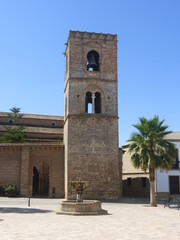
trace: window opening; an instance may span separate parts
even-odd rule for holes
[[[88,103],[88,113],[91,114],[92,112],[92,103]]]
[[[14,123],[12,119],[8,119],[10,120],[8,121],[10,125],[14,125],[12,124]]]
[[[95,113],[101,113],[101,94],[98,92],[96,92],[95,95]]]
[[[54,123],[53,121],[51,124],[52,127],[55,127],[56,125],[55,121]]]
[[[91,72],[93,72],[93,68],[89,67],[88,71]]]
[[[95,92],[90,93],[92,92],[88,92],[86,93],[85,106],[85,112],[88,113],[93,113],[91,114],[97,113],[101,113],[101,94],[99,92],[93,93]]]
[[[88,113],[92,113],[92,96],[91,92],[87,92],[86,94],[85,105],[85,112]]]
[[[176,149],[175,156],[172,167],[172,169],[179,169],[179,160],[178,153],[178,149]]]
[[[99,54],[95,51],[90,51],[87,55],[87,69],[89,72],[98,71],[99,71]]]
[[[170,194],[179,194],[180,193],[179,182],[179,176],[169,176],[169,188]]]

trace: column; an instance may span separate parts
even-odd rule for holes
[[[95,112],[95,92],[92,92],[92,114],[96,113]]]
[[[20,191],[20,195],[23,196],[28,196],[29,194],[29,148],[27,147],[22,147],[22,151],[21,164],[21,174]]]

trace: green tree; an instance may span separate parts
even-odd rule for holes
[[[171,131],[167,131],[168,126],[164,125],[164,120],[160,121],[159,120],[158,116],[156,116],[148,121],[145,117],[140,118],[140,123],[133,125],[138,131],[138,133],[133,133],[129,140],[130,142],[129,151],[131,155],[131,159],[133,164],[135,168],[140,168],[145,171],[149,170],[150,192],[150,206],[157,206],[155,195],[155,170],[159,168],[159,169],[163,169],[168,170],[171,168],[175,155],[175,148],[173,144],[169,142],[164,138],[167,134],[171,133]]]
[[[8,114],[8,118],[12,121],[13,125],[14,126],[4,126],[5,132],[1,137],[0,135],[0,143],[16,143],[25,142],[27,138],[27,135],[25,131],[25,127],[21,125],[19,126],[15,124],[18,124],[18,120],[20,120],[21,119],[23,115],[21,114],[20,113],[20,108],[12,107],[14,108],[10,109],[11,113]]]

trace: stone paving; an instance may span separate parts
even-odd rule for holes
[[[119,202],[114,203],[106,202],[102,204],[102,207],[108,211],[109,215],[101,216],[72,216],[58,215],[54,212],[58,209],[58,199],[31,199],[31,206],[28,207],[28,198],[8,198],[0,197],[0,240],[14,240],[18,239],[23,240],[27,239],[50,240],[102,240],[124,240],[128,239],[139,240],[161,239],[168,240],[180,240],[180,229],[179,225],[180,217],[180,211],[175,208],[163,208],[162,204],[155,208],[150,208],[146,202],[133,199],[124,199]]]

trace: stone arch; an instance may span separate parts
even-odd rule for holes
[[[87,67],[87,71],[100,71],[100,56],[98,52],[94,50],[92,50],[88,52],[87,55],[87,64],[86,62]]]
[[[44,161],[42,162],[36,166],[33,167],[33,195],[49,196],[49,165]]]
[[[33,196],[36,195],[40,194],[39,193],[39,171],[38,170],[34,165],[33,170],[33,191],[32,189],[33,193]]]

